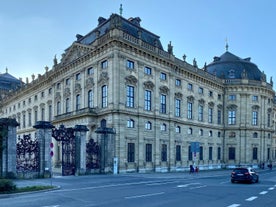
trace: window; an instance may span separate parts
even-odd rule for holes
[[[81,107],[81,97],[79,93],[76,97],[76,110],[79,110]]]
[[[228,96],[228,100],[235,101],[236,99],[236,95],[231,94],[231,95]]]
[[[35,124],[38,120],[38,113],[36,109],[34,112],[34,122]]]
[[[41,98],[44,98],[44,91],[42,91],[41,94]]]
[[[222,122],[222,116],[221,118],[222,114],[222,113],[220,109],[218,109],[217,118],[217,123],[220,125]]]
[[[38,98],[36,94],[34,97],[35,102],[36,100],[37,102],[37,98]]]
[[[94,74],[94,70],[92,66],[91,68],[88,68],[87,71],[87,75],[93,75]]]
[[[150,123],[149,121],[145,123],[145,129],[150,130],[152,129],[152,126],[151,121]]]
[[[134,62],[130,60],[127,60],[126,65],[127,68],[130,69],[134,69]]]
[[[228,158],[230,160],[235,160],[235,147],[229,147],[229,151]]]
[[[132,86],[127,86],[127,90],[126,95],[127,95],[126,100],[126,106],[129,107],[134,107],[134,87]]]
[[[81,74],[79,73],[77,74],[76,75],[76,79],[77,81],[81,80]]]
[[[193,132],[192,128],[188,128],[188,134],[191,135],[193,134]]]
[[[32,115],[30,111],[28,114],[28,125],[29,127],[32,126]]]
[[[217,136],[220,137],[221,137],[221,132],[219,131]]]
[[[253,111],[252,114],[252,124],[253,126],[257,126],[258,124],[258,112],[257,111]]]
[[[208,108],[208,122],[211,123],[213,122],[213,109],[212,108]]]
[[[51,121],[52,121],[52,105],[49,105],[48,108],[48,120]]]
[[[176,117],[180,117],[180,116],[181,110],[180,112],[181,100],[179,99],[175,99],[175,115]]]
[[[128,143],[128,151],[127,158],[128,162],[134,162],[135,160],[135,144],[133,143]]]
[[[181,131],[181,130],[180,126],[176,126],[175,131],[177,132],[175,133],[180,133]]]
[[[271,114],[269,112],[267,115],[267,127],[271,127]]]
[[[217,150],[217,159],[220,160],[221,160],[221,147],[218,147]]]
[[[212,137],[213,135],[213,133],[211,129],[209,132],[209,137]]]
[[[144,73],[148,75],[151,75],[152,73],[152,69],[149,67],[145,67],[144,69]]]
[[[94,91],[90,90],[88,92],[88,106],[89,108],[93,108],[94,104],[93,105],[94,100],[93,102],[94,96],[93,92]]]
[[[192,103],[190,102],[188,102],[187,118],[189,119],[192,119]]]
[[[203,129],[200,129],[199,131],[199,135],[202,136],[203,136]]]
[[[181,80],[180,79],[176,79],[175,82],[176,87],[177,86],[181,86]]]
[[[236,111],[235,110],[232,110],[228,111],[228,124],[231,125],[235,125],[236,123]]]
[[[166,95],[161,94],[160,99],[160,113],[166,113]]]
[[[203,121],[203,106],[201,105],[199,105],[198,110],[198,119],[199,121]]]
[[[101,62],[101,67],[102,69],[106,69],[108,66],[108,62],[109,61],[105,60]]]
[[[270,160],[270,148],[267,148],[267,160]]]
[[[190,145],[188,148],[188,159],[190,162],[193,158],[191,147]]]
[[[69,86],[70,84],[70,78],[67,78],[65,81],[66,86]]]
[[[106,85],[105,85],[103,86],[102,87],[102,108],[108,107],[107,106],[107,97],[108,99],[107,95],[107,91],[108,89]]]
[[[27,115],[23,114],[23,128],[27,127],[26,126],[26,116]]]
[[[61,84],[59,83],[57,83],[56,88],[59,89],[61,88]]]
[[[134,128],[134,120],[130,119],[127,121],[127,127],[130,128]]]
[[[147,111],[151,111],[151,91],[147,90],[145,90],[144,103],[144,109]]]
[[[165,125],[164,123],[160,125],[160,130],[162,131],[166,131],[166,123]]]
[[[253,138],[258,138],[258,133],[256,132],[253,133]]]
[[[160,75],[160,79],[162,80],[166,80],[166,73],[161,72]]]
[[[221,94],[218,94],[218,100],[221,100],[221,96],[222,98]]]
[[[152,162],[152,144],[146,144],[146,162]]]
[[[213,97],[213,91],[209,91],[209,97]]]
[[[257,102],[258,100],[258,96],[253,95],[252,97],[252,101]]]
[[[213,147],[209,147],[209,160],[213,160]]]
[[[193,90],[193,85],[190,83],[189,82],[187,87],[189,87],[187,89],[191,91]]]
[[[176,145],[176,161],[181,161],[181,146],[180,145]]]
[[[57,103],[57,115],[60,115],[61,113],[61,102],[59,100]]]
[[[41,111],[41,120],[44,121],[45,121],[45,108],[42,108]]]
[[[68,97],[65,102],[65,111],[66,113],[70,112],[70,100]]]
[[[257,157],[258,153],[258,148],[257,147],[253,147],[253,160],[257,160],[258,159],[258,155]]]
[[[52,88],[49,88],[48,93],[50,96],[52,93]]]
[[[162,144],[161,151],[161,160],[162,162],[166,162],[167,160],[167,145],[166,144]]]
[[[203,88],[201,87],[198,88],[198,93],[201,94],[203,94]]]
[[[199,151],[199,160],[203,160],[203,148],[204,147],[200,146]]]

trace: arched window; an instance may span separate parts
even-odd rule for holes
[[[160,127],[161,132],[162,131],[166,131],[166,124],[164,122]]]
[[[148,122],[145,123],[145,129],[150,130],[152,129],[152,123],[148,121]]]
[[[190,136],[193,132],[192,128],[189,128],[188,130],[188,134],[190,134]]]
[[[127,127],[130,128],[134,128],[134,120],[130,119],[127,121]]]
[[[181,131],[181,130],[180,126],[176,126],[175,131],[177,132],[175,133],[180,133]]]

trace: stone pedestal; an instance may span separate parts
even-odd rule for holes
[[[88,129],[85,125],[76,125],[74,129],[75,133],[76,145],[76,175],[85,174],[86,170],[86,136]]]
[[[4,176],[4,177],[8,175],[8,173],[12,173],[16,176],[16,128],[19,124],[17,123],[15,119],[3,118],[1,119],[0,120],[0,153],[2,153],[2,160],[1,167],[2,165],[1,173],[0,175]]]
[[[44,121],[38,121],[34,127],[35,128],[37,129],[36,133],[39,144],[40,162],[39,172],[39,176],[43,177],[47,177],[52,171],[51,158],[52,158],[50,154],[51,150],[50,144],[52,140],[52,128],[54,128],[54,127],[50,122]]]

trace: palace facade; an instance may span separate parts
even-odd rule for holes
[[[79,124],[84,125],[89,129],[87,139],[93,138],[97,140],[98,134],[94,132],[104,122],[108,128],[112,128],[117,132],[114,136],[115,142],[114,156],[118,159],[118,166],[119,172],[145,172],[149,171],[162,172],[187,170],[190,164],[198,165],[200,169],[210,169],[243,165],[257,166],[261,163],[274,162],[276,157],[275,130],[275,93],[272,80],[268,82],[265,74],[248,58],[243,59],[229,52],[227,46],[225,53],[217,57],[210,63],[199,69],[195,60],[192,64],[186,63],[186,58],[178,59],[173,53],[173,46],[169,44],[167,50],[163,49],[159,36],[141,27],[139,17],[126,19],[119,15],[113,14],[107,19],[100,17],[98,21],[98,26],[86,35],[76,35],[76,39],[62,56],[60,63],[55,58],[52,68],[45,68],[45,73],[36,77],[16,90],[7,94],[2,98],[0,106],[0,118],[15,118],[19,124],[17,131],[18,136],[35,133],[33,126],[38,121],[49,121],[57,127],[62,124],[68,127],[72,127]],[[60,162],[60,148],[57,147],[54,159],[54,164]]]

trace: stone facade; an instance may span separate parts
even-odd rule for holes
[[[188,170],[190,164],[194,164],[203,169],[209,169],[242,165],[252,165],[256,166],[262,162],[274,162],[276,149],[274,129],[275,112],[273,83],[267,83],[265,78],[258,81],[245,78],[241,79],[229,79],[210,74],[205,68],[199,69],[195,61],[192,65],[174,56],[172,46],[168,47],[168,52],[164,50],[160,42],[159,37],[142,28],[137,18],[127,20],[120,16],[114,14],[108,19],[99,18],[99,26],[85,36],[78,35],[77,40],[65,51],[59,64],[56,60],[50,71],[47,67],[45,73],[3,99],[0,112],[0,117],[15,118],[20,125],[17,129],[17,134],[35,133],[33,126],[38,121],[49,121],[57,127],[62,124],[69,127],[77,125],[84,125],[88,127],[87,139],[100,137],[95,131],[99,127],[102,120],[106,121],[107,127],[115,129],[115,157],[118,158],[119,172],[129,172],[136,171],[140,172],[153,171],[160,172]],[[60,162],[59,157],[60,152],[57,147],[55,151],[54,163]],[[192,143],[199,143],[196,151],[192,148]]]

